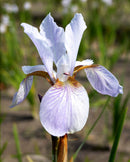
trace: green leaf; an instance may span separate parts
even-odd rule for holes
[[[8,143],[6,141],[0,149],[0,158],[6,148]]]
[[[118,95],[114,100],[113,109],[113,136],[115,137],[116,130],[118,126],[119,121],[122,115],[122,113],[127,106],[128,101],[130,96],[130,93],[128,93],[125,98],[123,102],[122,101],[122,95]]]
[[[122,107],[123,110],[125,107],[126,107],[130,97],[130,93],[128,93],[124,100]]]
[[[123,111],[120,117],[120,120],[119,120],[117,129],[114,141],[111,151],[109,158],[109,162],[114,162],[115,160],[117,149],[121,134],[122,130],[126,115],[127,111],[127,108],[126,108],[124,109],[123,110]]]
[[[16,156],[19,162],[22,162],[22,156],[20,148],[20,144],[19,140],[17,127],[16,124],[13,124],[13,130],[14,138],[16,146],[17,156]]]

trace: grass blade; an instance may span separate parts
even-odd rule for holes
[[[15,123],[13,126],[13,130],[14,138],[16,146],[17,154],[17,158],[19,162],[22,162],[22,157],[20,148],[20,144],[19,140],[17,127]]]
[[[6,148],[8,143],[6,141],[0,149],[0,160],[1,162],[1,157],[3,153]]]
[[[114,141],[111,151],[109,158],[109,162],[114,162],[115,161],[115,157],[116,155],[117,149],[121,134],[122,130],[126,115],[127,111],[127,108],[125,108],[121,114],[120,116],[120,120],[119,120],[117,129]]]

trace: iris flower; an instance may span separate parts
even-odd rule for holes
[[[33,76],[41,76],[47,79],[51,86],[42,98],[40,105],[40,110],[39,114],[41,123],[48,133],[54,136],[62,136],[69,133],[73,133],[81,130],[84,126],[87,120],[89,112],[89,100],[88,95],[85,89],[75,78],[77,71],[84,70],[89,81],[93,88],[101,94],[108,95],[116,97],[119,93],[123,93],[123,88],[120,86],[118,81],[113,74],[104,67],[100,65],[95,65],[92,60],[88,59],[81,61],[76,61],[78,50],[83,33],[86,28],[86,24],[85,23],[82,14],[76,13],[74,17],[68,25],[66,26],[65,31],[62,27],[58,27],[51,15],[52,14],[48,14],[42,22],[40,26],[40,31],[36,28],[28,24],[24,23],[20,24],[24,27],[24,32],[28,35],[36,47],[39,53],[41,59],[44,65],[28,66],[23,66],[22,69],[27,76],[21,83],[17,93],[14,96],[13,101],[11,107],[15,106],[22,102],[26,97],[30,91],[33,80]],[[53,67],[54,63],[56,67],[55,71]]]

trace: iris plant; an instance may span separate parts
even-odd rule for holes
[[[25,79],[21,82],[18,92],[14,96],[13,101],[11,107],[15,106],[22,102],[26,97],[30,91],[33,80],[33,76],[41,76],[47,79],[48,82],[52,85],[42,98],[40,105],[40,120],[43,126],[51,135],[56,136],[64,136],[65,134],[77,132],[83,128],[87,120],[89,112],[89,100],[88,95],[85,89],[75,78],[77,71],[84,70],[89,81],[93,88],[98,92],[105,95],[109,95],[115,97],[120,93],[123,93],[123,88],[120,86],[118,81],[113,74],[104,67],[100,65],[94,64],[92,60],[88,59],[81,61],[76,61],[78,51],[83,32],[87,28],[83,18],[81,14],[77,13],[72,20],[66,27],[65,30],[57,25],[54,20],[49,13],[42,22],[40,26],[40,31],[36,28],[28,24],[24,23],[20,24],[24,27],[24,32],[28,35],[36,47],[39,53],[41,59],[44,65],[28,66],[23,66],[22,68],[23,72],[27,75]],[[53,66],[55,63],[56,70],[54,70]]]

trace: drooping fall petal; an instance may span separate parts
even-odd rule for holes
[[[102,94],[109,95],[115,97],[120,93],[122,94],[123,93],[123,89],[122,86],[120,86],[118,81],[112,73],[108,71],[105,67],[101,66],[97,66],[97,67],[90,68],[86,68],[85,71],[88,79],[91,84],[95,90]]]
[[[75,81],[68,81],[68,82],[64,84],[63,82],[59,83],[60,82],[57,83],[47,91],[45,95],[42,99],[40,106],[40,114],[39,112],[41,122],[43,126],[51,135],[56,136],[62,136],[66,134],[67,133],[73,133],[82,129],[86,123],[89,111],[89,101],[87,93],[83,86],[81,84],[74,80]]]
[[[70,75],[72,75],[74,69],[77,56],[80,43],[82,36],[83,33],[86,28],[86,25],[83,18],[82,14],[75,14],[74,18],[70,21],[72,22],[66,26],[65,33],[65,43],[66,49],[70,59],[71,63]]]
[[[13,98],[12,105],[9,107],[11,108],[19,104],[25,99],[29,92],[31,88],[33,80],[33,76],[28,76],[30,77],[25,78],[21,83],[19,87],[18,92],[17,91]]]

